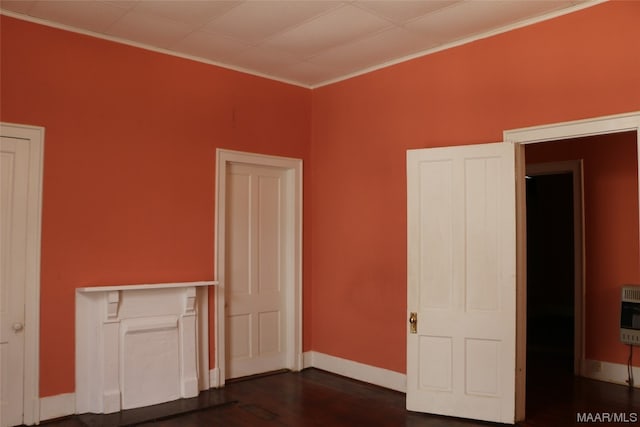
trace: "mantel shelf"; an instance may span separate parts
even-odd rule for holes
[[[199,287],[204,286],[211,286],[218,285],[219,281],[198,281],[194,282],[167,283],[153,284],[144,284],[122,285],[107,286],[85,287],[77,288],[76,291],[89,293],[119,291],[156,289],[171,288]]]

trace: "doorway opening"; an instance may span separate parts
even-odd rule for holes
[[[527,234],[527,353],[528,379],[538,377],[541,371],[550,369],[561,375],[572,374],[574,370],[574,343],[577,332],[574,327],[576,323],[575,306],[576,282],[575,284],[574,242],[573,177],[571,172],[536,175],[528,172],[526,183]]]
[[[552,163],[537,163],[528,165],[526,179],[527,286],[526,305],[527,316],[526,389],[527,394],[526,409],[528,416],[536,416],[556,400],[561,399],[563,393],[572,386],[574,375],[579,375],[583,358],[584,326],[583,236],[582,163],[578,160]],[[555,384],[554,391],[549,391],[549,384]]]

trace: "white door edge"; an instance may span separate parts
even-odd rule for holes
[[[40,375],[39,367],[40,281],[42,195],[44,140],[44,128],[40,127],[6,123],[0,123],[0,134],[5,137],[19,139],[29,143],[29,168],[27,234],[26,257],[25,324],[30,326],[25,328],[24,393],[23,398],[24,424],[30,425],[39,423],[40,419],[39,379]]]
[[[302,182],[302,159],[259,154],[223,149],[216,149],[215,219],[214,266],[216,279],[220,283],[215,288],[215,323],[214,327],[215,367],[218,371],[217,384],[209,384],[213,387],[222,387],[225,383],[225,356],[226,352],[225,341],[225,250],[226,174],[229,163],[236,163],[276,167],[286,170],[286,190],[293,203],[290,207],[293,217],[293,228],[287,232],[286,239],[291,240],[293,249],[292,260],[285,275],[290,282],[292,291],[287,294],[287,306],[293,309],[287,310],[286,335],[292,345],[287,348],[287,368],[296,371],[302,369]]]
[[[536,126],[503,131],[503,142],[518,144],[523,148],[525,144],[559,141],[565,139],[608,134],[632,131],[636,132],[638,162],[640,165],[640,111],[596,117],[579,120],[547,124]],[[518,261],[518,269],[517,294],[524,297],[517,297],[517,315],[518,323],[516,340],[518,359],[516,368],[519,378],[526,377],[526,303],[526,265],[519,265],[523,261],[519,256]],[[521,420],[525,418],[526,386],[524,381],[517,381],[516,388],[516,420]],[[517,186],[516,195],[517,211],[522,212],[526,209],[524,193],[524,179],[525,167],[522,163],[516,170],[516,178],[522,184]],[[526,244],[526,233],[519,232],[517,245],[519,249]],[[520,150],[519,154],[524,162],[524,150]],[[637,174],[640,183],[640,167]],[[640,188],[638,197],[640,201]]]

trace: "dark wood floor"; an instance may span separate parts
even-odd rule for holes
[[[223,426],[228,427],[313,426],[349,427],[356,426],[402,426],[419,427],[436,426],[451,427],[488,426],[493,424],[410,412],[406,411],[404,394],[346,378],[315,369],[308,369],[298,373],[287,372],[228,383],[224,388],[204,392],[197,398],[114,414],[97,416],[87,415],[76,416],[43,424],[52,427],[70,427],[131,425],[165,427]],[[527,421],[519,425],[528,427],[541,426],[547,427],[577,425],[576,413],[582,411],[632,414],[640,412],[640,391],[629,391],[628,387],[564,375],[544,379],[545,375],[532,375],[528,385],[527,408]],[[180,415],[171,415],[170,412],[185,412]]]

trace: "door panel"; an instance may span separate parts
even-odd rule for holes
[[[0,415],[0,427],[23,424],[24,356],[25,289],[26,267],[26,231],[29,146],[27,142],[11,138],[2,137],[0,159],[0,238],[1,242],[0,253]]]
[[[284,249],[282,236],[284,216],[283,194],[284,170],[278,168],[241,164],[230,164],[227,170],[227,234],[226,239],[227,255],[226,278],[227,370],[226,377],[231,378],[265,372],[286,367],[286,334],[284,321],[286,317],[285,290],[282,285],[283,279],[282,275],[284,258],[283,253]]]
[[[515,418],[515,261],[515,179],[514,148],[512,144],[498,143],[471,146],[410,150],[407,155],[408,205],[408,311],[417,313],[417,334],[407,329],[407,408],[411,410],[491,421],[513,423]]]

